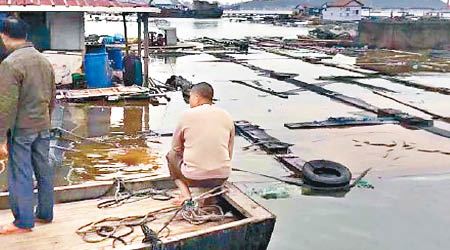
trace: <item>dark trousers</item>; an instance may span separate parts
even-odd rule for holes
[[[210,187],[214,187],[222,185],[227,180],[225,179],[217,178],[213,178],[201,180],[195,180],[187,178],[182,174],[181,167],[183,163],[183,156],[182,152],[177,152],[170,150],[166,156],[166,158],[168,162],[168,166],[170,173],[171,176],[173,180],[178,179],[182,180],[184,182],[190,187],[203,187],[207,188]]]

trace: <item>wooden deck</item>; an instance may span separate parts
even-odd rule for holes
[[[53,223],[48,224],[41,224],[37,223],[32,232],[23,234],[1,236],[3,249],[43,249],[47,250],[54,249],[112,249],[113,238],[97,243],[88,243],[82,240],[82,237],[76,234],[77,229],[91,222],[95,222],[110,217],[142,216],[150,212],[165,208],[173,207],[170,201],[156,201],[151,198],[113,208],[98,209],[97,204],[107,198],[55,204],[54,212],[55,216]],[[245,247],[245,249],[261,249],[261,244],[267,246],[272,231],[275,218],[272,214],[247,197],[232,184],[227,184],[228,192],[222,196],[221,202],[233,210],[234,218],[228,218],[219,222],[211,222],[201,225],[193,225],[183,220],[175,220],[169,225],[170,235],[167,236],[167,231],[163,231],[160,238],[164,244],[168,244],[168,249],[179,249],[186,241],[191,244],[195,242],[205,245],[203,234],[209,237],[219,237],[224,243],[233,245],[228,249],[242,249],[230,240],[230,231],[233,238],[247,233],[252,225],[260,225],[268,230],[260,231],[261,242],[253,241],[249,244],[259,244],[252,247]],[[144,249],[150,245],[141,243],[144,236],[141,229],[137,226],[132,234],[122,238],[131,245],[125,246],[119,241],[115,241],[116,249]],[[147,224],[153,231],[158,231],[173,213],[157,216],[157,219]],[[12,222],[13,217],[9,209],[0,210],[0,223],[3,224]],[[194,188],[193,195],[201,194],[204,190]],[[205,240],[211,244],[215,244],[210,240]],[[221,249],[219,245],[212,249]]]
[[[24,234],[2,236],[2,244],[4,249],[91,249],[108,249],[112,248],[112,238],[99,243],[87,243],[82,240],[82,237],[75,233],[78,228],[86,224],[110,217],[122,217],[144,215],[149,212],[164,208],[173,207],[169,201],[157,201],[150,199],[143,200],[133,203],[125,204],[119,207],[113,208],[98,209],[97,204],[102,200],[97,199],[93,200],[74,202],[61,204],[57,204],[54,209],[55,217],[53,223],[47,224],[39,224],[38,222],[32,232]],[[184,221],[175,221],[169,225],[171,232],[170,236],[193,232],[233,221],[235,219],[228,219],[221,222],[210,222],[202,225],[196,226]],[[142,231],[139,227],[134,227],[134,233],[124,238],[127,242],[137,243],[141,242],[144,237]],[[160,229],[173,213],[170,213],[162,218],[148,224],[150,228],[156,231]],[[3,224],[13,221],[13,217],[10,210],[0,210],[0,223]],[[122,248],[123,244],[116,240],[116,248]],[[163,236],[166,235],[166,231],[162,231]]]

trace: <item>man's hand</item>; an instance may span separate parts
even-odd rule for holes
[[[0,143],[0,159],[2,159],[8,157],[8,153],[7,144],[5,143]]]

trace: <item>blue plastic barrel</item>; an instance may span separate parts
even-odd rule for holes
[[[142,64],[141,60],[136,60],[134,64],[135,66],[135,73],[136,85],[141,86],[143,85],[143,77],[142,68]]]
[[[85,77],[87,84],[87,88],[99,88],[110,87],[112,86],[111,77],[108,64],[108,55],[105,53],[91,53],[85,55]]]
[[[112,68],[115,70],[123,70],[124,67],[123,62],[123,56],[122,52],[120,48],[108,48],[107,51],[108,55],[108,59],[112,61]]]
[[[117,43],[123,43],[121,44],[125,43],[125,39],[124,35],[120,34],[121,33],[117,33],[113,36],[114,38],[114,42]]]
[[[140,59],[137,55],[131,54],[127,56],[126,56],[124,60],[125,67],[124,74],[124,82],[126,86],[137,85],[142,86],[143,82],[142,69],[142,63]]]
[[[105,36],[103,39],[102,43],[105,44],[114,44],[114,37],[110,36]]]

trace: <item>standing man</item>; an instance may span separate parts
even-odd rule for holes
[[[20,233],[29,232],[34,226],[35,220],[46,223],[51,222],[53,218],[53,170],[48,161],[50,136],[50,119],[55,93],[55,84],[53,68],[48,60],[35,49],[31,43],[27,42],[27,26],[23,21],[8,17],[0,22],[0,37],[10,54],[0,65],[0,157],[7,155],[9,157],[8,172],[9,205],[15,218],[14,222],[0,227],[0,234]],[[37,179],[38,201],[36,212],[33,206],[33,173]]]
[[[195,187],[212,187],[222,185],[229,176],[231,172],[231,161],[233,152],[234,134],[234,123],[229,113],[222,109],[214,106],[212,102],[213,96],[213,89],[211,85],[207,83],[200,83],[193,86],[190,93],[189,103],[191,108],[183,113],[173,136],[172,147],[166,157],[168,161],[169,171],[175,183],[180,190],[181,194],[173,203],[180,206],[185,201],[191,199],[190,186]]]

